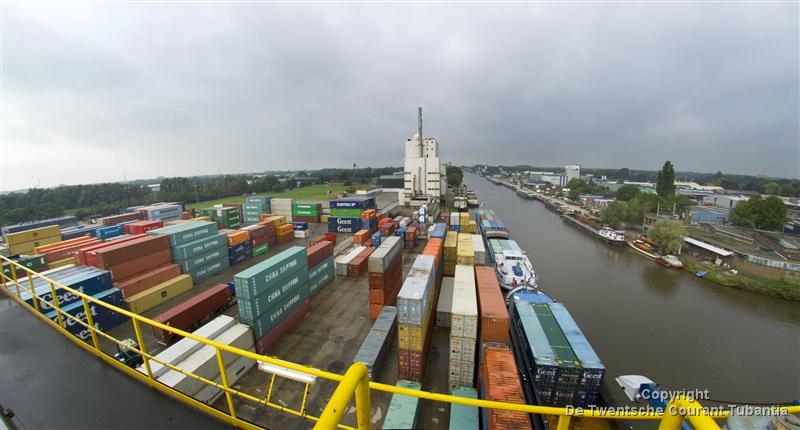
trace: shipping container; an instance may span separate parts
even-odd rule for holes
[[[140,221],[124,224],[123,228],[126,233],[131,234],[143,234],[151,230],[157,229],[163,227],[163,221],[155,220],[157,221],[147,220],[145,221]]]
[[[310,268],[316,266],[319,262],[333,255],[333,243],[329,241],[324,240],[316,243],[312,245],[307,248],[307,266]]]
[[[391,347],[397,325],[397,308],[392,306],[384,306],[383,308],[354,357],[353,362],[360,362],[366,365],[368,369],[370,380],[374,380],[379,372],[387,354]]]
[[[51,225],[43,227],[27,230],[11,233],[4,234],[4,240],[9,246],[27,243],[57,237],[57,241],[61,240],[60,235],[61,229],[59,225]],[[46,243],[42,243],[43,246]]]
[[[81,301],[80,297],[61,287],[64,286],[88,295],[94,295],[112,288],[111,274],[107,271],[92,267],[80,266],[74,266],[66,270],[56,271],[47,277],[57,283],[54,287],[59,306],[63,308],[72,303]],[[48,303],[53,301],[53,291],[48,280],[41,278],[36,278],[31,282],[25,283],[21,291],[20,298],[30,305],[34,305],[33,297],[28,289],[32,286],[34,291],[39,298],[39,310],[43,313],[49,313],[54,308]]]
[[[230,290],[227,284],[218,284],[185,301],[166,311],[154,317],[153,320],[178,329],[190,332],[192,328],[210,316],[221,310],[228,305],[232,298]],[[169,344],[176,336],[171,332],[153,327],[154,335],[157,341],[163,344]]]
[[[334,259],[335,263],[335,269],[336,275],[341,276],[347,276],[347,267],[350,262],[366,249],[365,247],[361,246],[355,246],[346,253],[339,256]]]
[[[342,198],[338,199],[330,200],[330,206],[331,210],[336,209],[359,209],[363,210],[368,209],[375,209],[375,197],[350,197],[348,198]]]
[[[236,274],[234,278],[236,283],[236,293],[238,299],[248,300],[270,290],[273,285],[279,284],[296,271],[307,271],[307,259],[306,248],[298,246],[293,246],[284,251],[261,262],[243,271]]]
[[[283,302],[279,303],[270,310],[258,317],[251,325],[256,338],[261,338],[273,329],[285,318],[306,301],[309,297],[309,293],[307,288],[300,288],[294,294],[287,296]]]
[[[284,302],[287,297],[301,291],[303,300],[309,296],[308,291],[308,271],[304,269],[293,271],[280,282],[271,284],[269,289],[256,296],[245,299],[238,296],[239,290],[236,290],[238,299],[238,308],[240,321],[249,325],[253,325],[260,316],[272,310],[276,307]]]
[[[124,225],[120,224],[99,228],[98,227],[96,234],[97,238],[105,240],[114,237],[121,235],[125,233],[124,228],[123,230]]]
[[[498,282],[494,268],[486,266],[476,266],[475,271],[478,294],[478,301],[481,319],[480,324],[480,342],[495,342],[509,344],[509,316],[504,297]]]
[[[39,272],[47,268],[47,262],[46,257],[42,254],[36,254],[34,255],[26,255],[13,257],[9,258],[24,267],[34,271]],[[17,279],[27,276],[27,272],[23,269],[13,266],[13,274],[12,271],[12,263],[3,262],[2,267],[2,274],[12,280],[15,272]]]
[[[12,233],[16,233],[50,226],[55,226],[66,227],[76,225],[78,221],[76,217],[72,216],[64,216],[62,217],[52,218],[41,220],[26,222],[0,227],[0,234],[4,235]]]
[[[309,269],[308,284],[309,293],[312,295],[316,294],[319,290],[333,280],[335,276],[333,256],[329,256],[324,260],[313,267]]]
[[[481,365],[480,390],[480,399],[511,403],[526,404],[519,378],[519,374],[511,349],[486,348],[484,361]],[[482,409],[482,420],[483,428],[489,430],[514,429],[531,429],[531,424],[527,413],[521,412],[492,409]]]
[[[102,331],[106,331],[122,323],[126,318],[114,311],[106,307],[91,301],[88,305],[95,328]],[[75,336],[85,341],[89,341],[91,337],[91,331],[83,325],[72,319],[67,317],[62,314],[62,327]],[[76,318],[82,322],[87,324],[88,318],[82,299],[61,307],[61,311]],[[122,299],[121,292],[115,288],[112,288],[95,294],[91,297],[114,306],[119,306]],[[46,314],[47,318],[58,324],[58,313],[54,310]]]
[[[454,430],[480,430],[479,408],[475,407],[452,403],[450,410],[450,414],[449,429]],[[454,388],[451,395],[465,398],[478,399],[477,391],[473,388]]]
[[[400,238],[394,237],[387,237],[383,242],[370,256],[368,260],[368,272],[381,273],[402,253]]]
[[[416,397],[399,394],[393,394],[381,428],[388,429],[416,429],[418,426],[418,418],[420,410],[420,399]],[[408,389],[417,390],[421,390],[421,384],[413,381],[403,380],[398,380],[396,386]]]
[[[295,309],[288,314],[274,327],[260,338],[256,343],[256,352],[260,354],[266,354],[270,348],[310,312],[311,307],[310,300],[305,300]]]
[[[453,296],[454,281],[454,277],[442,277],[441,289],[437,305],[437,314],[436,325],[443,327],[451,327],[452,300]]]
[[[170,246],[178,246],[216,233],[218,229],[216,223],[210,222],[193,221],[182,224],[151,230],[147,232],[150,235],[163,235],[168,237]]]
[[[129,297],[144,291],[170,279],[172,279],[182,274],[180,266],[176,264],[165,264],[119,282],[115,282],[114,286],[122,291],[123,297]]]
[[[222,258],[229,258],[228,247],[224,245],[215,249],[211,249],[207,251],[184,260],[178,260],[177,262],[181,267],[183,273],[188,273],[199,268],[207,266],[210,263],[218,260]]]
[[[155,355],[155,358],[163,362],[175,365],[187,358],[194,352],[200,349],[203,344],[190,338],[182,338],[177,342]],[[204,325],[192,333],[196,336],[212,340],[219,336],[235,324],[234,318],[226,315],[220,315]],[[171,369],[154,360],[150,360],[149,364],[153,377],[156,379]],[[144,374],[148,374],[144,365],[140,365],[136,370]]]
[[[369,247],[364,247],[363,251],[348,262],[346,270],[349,277],[358,277],[362,274],[367,272],[368,259],[369,255],[373,252],[373,248]]]
[[[87,264],[94,265],[101,268],[105,268],[128,262],[134,259],[147,256],[165,250],[169,253],[169,241],[167,237],[161,236],[147,236],[128,241],[119,243],[114,241],[110,246],[104,247],[87,252],[86,256]]]
[[[472,245],[474,253],[474,265],[487,265],[486,249],[483,240],[482,236],[478,234],[472,234]]]
[[[112,278],[115,282],[121,282],[130,278],[146,272],[163,265],[171,263],[171,258],[169,250],[163,250],[151,253],[141,257],[131,259],[115,265],[108,266],[104,267],[111,272]]]
[[[182,293],[190,290],[193,286],[191,277],[184,274],[159,284],[146,290],[124,299],[130,311],[137,313],[141,313],[154,307]]]
[[[451,336],[466,338],[477,339],[478,319],[478,309],[476,288],[474,271],[472,266],[461,265],[457,265],[455,271],[452,308],[451,332]]]
[[[194,283],[196,283],[205,278],[213,275],[220,272],[224,269],[230,265],[228,257],[222,256],[221,258],[208,263],[204,266],[202,266],[187,273],[187,274],[191,276]]]

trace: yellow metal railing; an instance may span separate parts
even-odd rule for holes
[[[363,364],[355,363],[342,375],[243,350],[186,332],[112,305],[70,288],[31,270],[1,255],[0,262],[11,265],[11,278],[1,273],[2,291],[78,345],[125,373],[194,408],[240,428],[255,429],[260,427],[237,416],[235,398],[251,402],[299,417],[317,422],[316,428],[355,428],[340,423],[345,409],[355,393],[357,424],[359,429],[370,429],[370,389],[440,402],[561,417],[557,430],[567,430],[572,416],[602,419],[660,420],[660,430],[678,429],[685,418],[697,429],[719,429],[713,420],[727,417],[729,413],[725,410],[706,411],[699,403],[681,399],[674,400],[667,409],[668,413],[646,411],[611,411],[595,409],[583,410],[497,402],[408,389],[392,385],[368,381],[366,369]],[[228,382],[225,362],[221,355],[225,352],[339,383],[319,418],[306,411],[309,388],[306,384],[300,409],[295,409],[273,402],[271,398],[275,377],[271,378],[267,397],[259,397],[231,387]],[[212,381],[157,358],[148,352],[142,334],[142,325],[168,331],[178,336],[185,337],[215,348],[221,383]],[[151,361],[215,387],[225,393],[228,412],[215,408],[162,384],[152,374]],[[90,309],[90,304],[104,307],[131,319],[138,345],[137,349],[95,327]],[[141,355],[144,360],[145,373],[130,368],[103,351],[100,344],[101,339],[123,346]],[[80,297],[87,320],[84,321],[61,310],[55,287]],[[65,329],[65,318],[89,330],[92,343],[87,343]],[[48,301],[36,294],[33,278],[44,279],[49,285],[53,300]],[[41,310],[43,302],[56,312],[56,322],[49,320]],[[783,413],[799,413],[800,405],[778,409]],[[23,290],[31,295],[31,305],[21,298]],[[20,282],[19,273],[25,273],[28,282]]]

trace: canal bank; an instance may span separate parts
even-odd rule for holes
[[[666,270],[625,247],[612,247],[598,241],[588,241],[582,232],[562,222],[556,214],[546,209],[540,201],[522,199],[510,190],[467,172],[463,181],[477,194],[480,201],[499,214],[520,246],[528,251],[541,279],[542,288],[566,304],[606,365],[608,378],[629,373],[646,375],[668,389],[709,389],[711,398],[728,401],[763,402],[789,401],[800,397],[800,308],[794,303],[739,290],[714,285],[685,272]],[[613,392],[620,402],[625,397],[620,391]]]

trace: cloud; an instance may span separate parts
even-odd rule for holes
[[[404,140],[415,132],[416,105],[425,109],[425,133],[439,138],[444,159],[458,163],[518,163],[556,165],[575,162],[596,167],[657,168],[668,158],[681,170],[718,171],[799,177],[798,4],[587,3],[583,4],[244,4],[116,3],[59,5],[38,3],[3,5],[3,146],[2,189],[148,177],[352,165],[401,165]]]

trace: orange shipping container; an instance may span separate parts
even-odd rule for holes
[[[522,388],[519,380],[517,367],[511,349],[487,347],[484,352],[484,360],[481,366],[481,384],[483,389],[479,389],[483,399],[510,403],[525,404]],[[481,412],[486,413],[486,421],[490,430],[532,429],[528,414],[522,412],[491,409],[485,409]]]
[[[100,239],[90,238],[91,240],[58,248],[49,250],[45,254],[48,262],[52,262],[75,256],[81,248],[99,244],[104,242]]]
[[[122,291],[123,297],[129,297],[138,293],[146,290],[156,285],[181,275],[181,269],[179,265],[175,264],[167,264],[155,268],[150,271],[144,273],[130,278],[121,282],[114,283],[114,287]]]
[[[232,247],[246,242],[250,239],[250,234],[246,231],[237,230],[227,233],[227,237],[228,245]]]
[[[67,247],[97,239],[89,236],[83,236],[77,238],[61,241],[50,244],[35,247],[33,251],[37,254],[41,254],[64,247]]]
[[[279,225],[276,229],[278,236],[282,236],[294,231],[293,225],[289,224],[281,224],[283,225]]]
[[[260,214],[260,221],[264,221],[268,219],[269,218],[274,217],[277,215],[268,213],[269,214]]]
[[[481,318],[480,325],[480,342],[495,342],[509,344],[509,317],[505,302],[495,272],[494,268],[486,266],[475,266],[478,295],[478,301],[479,313]]]
[[[359,245],[364,244],[370,241],[370,238],[369,231],[365,229],[362,229],[355,233],[353,238],[354,242],[354,243],[359,244]]]
[[[442,256],[443,247],[443,243],[442,239],[436,238],[432,238],[434,239],[429,239],[423,251],[423,255],[434,256],[435,258],[435,265],[437,268]]]

